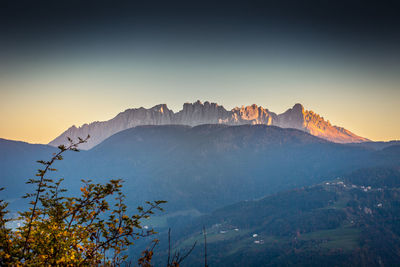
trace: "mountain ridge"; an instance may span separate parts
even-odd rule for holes
[[[335,126],[313,111],[305,110],[303,106],[298,103],[281,114],[277,114],[261,106],[254,105],[246,106],[236,107],[229,111],[222,106],[215,103],[211,103],[207,101],[203,103],[199,101],[192,103],[185,103],[182,109],[176,113],[168,108],[166,104],[160,104],[148,109],[141,107],[139,108],[127,109],[108,121],[97,121],[77,127],[74,125],[69,128],[59,136],[48,144],[52,146],[57,146],[66,142],[67,137],[76,138],[91,135],[89,142],[83,145],[81,149],[90,149],[112,135],[119,132],[133,127],[145,125],[182,125],[195,126],[205,124],[224,124],[231,125],[260,124],[276,126],[283,128],[295,128],[306,132],[329,141],[340,143],[356,143],[368,141],[368,139],[361,137],[341,127]]]
[[[400,258],[399,248],[398,211],[398,193],[400,189],[400,170],[398,166],[381,166],[357,169],[341,177],[330,178],[320,183],[272,194],[260,199],[243,201],[217,209],[210,213],[181,222],[184,218],[178,222],[174,235],[178,247],[182,250],[187,249],[196,240],[201,248],[193,249],[193,255],[184,262],[190,266],[203,266],[203,233],[199,231],[204,227],[207,234],[208,260],[211,264],[221,266],[377,266],[395,266]],[[155,260],[155,264],[164,259],[168,251],[164,244]],[[161,239],[160,244],[168,243]]]

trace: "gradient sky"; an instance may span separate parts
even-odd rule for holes
[[[163,102],[175,111],[180,110],[184,102],[193,102],[197,100],[217,102],[227,108],[256,103],[279,114],[298,102],[321,115],[332,123],[346,128],[359,135],[375,140],[387,140],[400,139],[400,29],[399,9],[392,2],[344,1],[313,1],[184,1],[152,1],[148,3],[132,1],[113,3],[106,1],[53,1],[5,1],[0,4],[0,138],[19,140],[35,143],[48,143],[70,126],[110,119],[125,109],[143,106],[150,107]]]

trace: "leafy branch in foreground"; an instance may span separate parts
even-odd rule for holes
[[[22,225],[15,230],[8,229],[7,225],[10,221],[7,217],[7,203],[0,199],[0,265],[29,265],[42,266],[65,265],[73,266],[78,265],[118,265],[128,257],[123,253],[136,239],[154,234],[154,230],[144,230],[141,226],[141,220],[149,217],[157,210],[162,210],[161,206],[165,201],[146,202],[147,206],[137,208],[137,215],[127,216],[127,207],[124,203],[125,197],[121,190],[122,186],[122,180],[111,180],[105,184],[95,184],[90,181],[81,181],[85,184],[81,189],[81,197],[67,197],[62,194],[67,190],[61,187],[62,178],[56,181],[45,177],[48,172],[57,171],[52,166],[57,161],[63,159],[62,155],[67,151],[78,151],[78,145],[87,141],[89,136],[85,139],[79,138],[77,142],[73,142],[69,137],[69,146],[60,145],[58,152],[48,161],[37,161],[45,167],[38,170],[37,179],[30,179],[27,183],[36,185],[35,192],[26,194],[23,198],[32,198],[31,207],[28,211],[21,212],[18,219]]]

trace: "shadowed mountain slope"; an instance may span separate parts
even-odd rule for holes
[[[169,200],[166,209],[171,212],[182,210],[194,210],[198,212],[207,212],[219,207],[242,200],[259,198],[269,194],[296,187],[314,184],[330,177],[335,177],[360,167],[387,164],[398,164],[398,151],[389,147],[381,151],[330,142],[296,129],[285,129],[274,126],[258,125],[248,125],[232,126],[216,124],[192,127],[179,125],[149,126],[139,126],[117,133],[92,149],[78,153],[67,153],[64,160],[55,166],[59,171],[53,174],[53,178],[61,177],[65,178],[64,184],[71,192],[78,193],[81,186],[80,179],[92,179],[96,182],[102,182],[114,178],[121,178],[125,180],[125,188],[131,208],[147,200],[158,199]],[[21,154],[18,149],[0,149],[3,158],[7,158],[7,162],[1,163],[3,186],[7,187],[8,196],[19,194],[25,187],[24,182],[35,174],[35,161],[39,159],[48,159],[54,149],[48,146],[37,146],[22,144],[28,148],[37,147],[39,153]],[[30,164],[20,164],[21,160]]]
[[[34,178],[37,171],[41,166],[35,161],[42,159],[46,159],[51,157],[52,153],[56,151],[56,148],[46,145],[39,145],[22,142],[3,139],[0,139],[0,187],[5,187],[5,190],[0,192],[0,198],[10,200],[8,201],[19,200],[27,191],[31,190],[32,185],[24,184],[30,178]]]
[[[272,195],[260,200],[240,202],[217,210],[211,213],[180,225],[174,232],[177,248],[186,250],[195,240],[199,242],[197,247],[186,261],[187,266],[203,266],[204,257],[202,227],[207,226],[208,263],[214,266],[374,266],[396,266],[400,260],[400,225],[399,221],[400,185],[400,167],[380,167],[374,168],[360,169],[344,177],[309,187],[301,188]],[[158,251],[156,263],[167,255],[165,246]]]

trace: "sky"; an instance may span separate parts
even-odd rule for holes
[[[204,1],[1,1],[0,9],[0,138],[47,144],[70,126],[110,119],[127,108],[149,107],[165,102],[173,111],[179,111],[184,103],[198,100],[216,102],[228,109],[244,105],[257,104],[277,113],[283,112],[297,103],[302,103],[306,109],[315,111],[331,122],[372,140],[400,140],[400,19],[395,1],[287,1]]]

